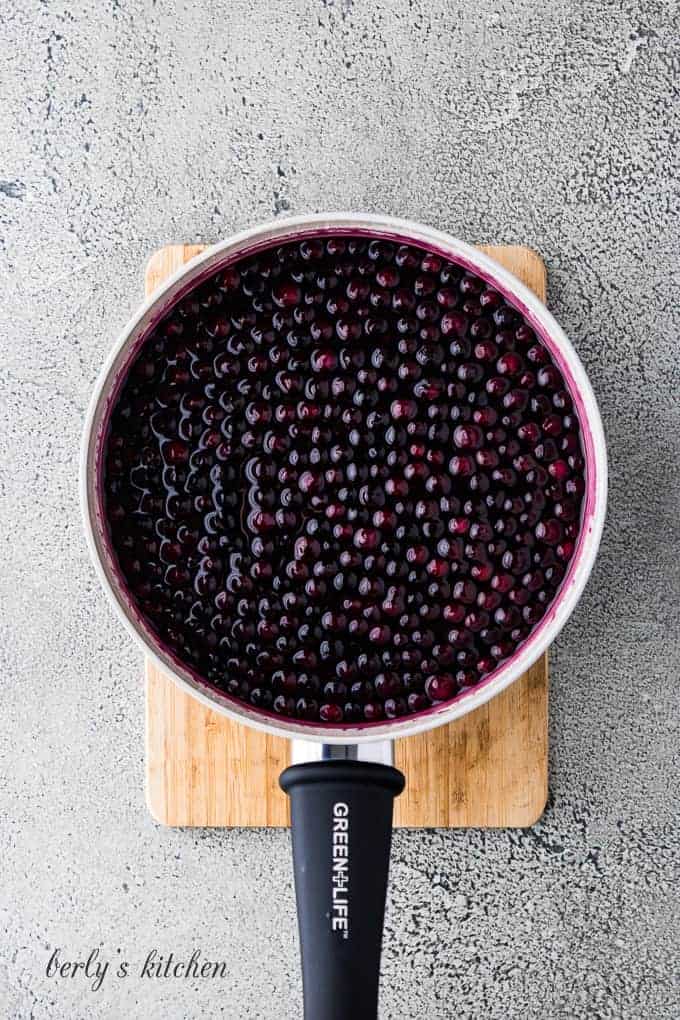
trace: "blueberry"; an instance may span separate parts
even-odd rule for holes
[[[381,239],[311,236],[226,266],[166,313],[144,342],[113,407],[105,454],[104,501],[113,546],[132,595],[162,641],[210,682],[261,711],[334,725],[398,718],[452,698],[493,671],[540,622],[558,590],[578,539],[585,484],[579,422],[563,377],[536,333],[498,291],[439,255]]]

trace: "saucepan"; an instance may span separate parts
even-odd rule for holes
[[[403,788],[405,778],[393,766],[393,742],[458,719],[503,691],[538,659],[564,626],[584,589],[595,559],[605,516],[607,476],[605,439],[595,397],[581,362],[566,335],[543,304],[517,278],[479,250],[436,229],[385,216],[332,214],[303,216],[254,227],[229,237],[186,264],[140,307],[118,338],[97,382],[87,417],[83,446],[81,481],[86,534],[100,579],[124,625],[152,659],[181,688],[213,710],[246,725],[293,740],[292,765],[282,774],[281,785],[291,798],[294,867],[301,943],[305,1017],[309,1020],[373,1020],[377,1015],[380,957],[390,849],[393,801]],[[579,420],[585,482],[576,547],[555,599],[538,625],[517,650],[479,683],[451,701],[444,701],[425,711],[370,723],[320,724],[272,713],[235,699],[203,679],[159,640],[130,596],[110,542],[103,490],[103,454],[110,417],[123,380],[150,331],[179,300],[205,279],[249,253],[322,234],[358,235],[414,245],[457,263],[483,279],[519,311],[549,351],[564,380]]]

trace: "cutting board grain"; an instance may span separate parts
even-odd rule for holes
[[[395,803],[395,825],[404,827],[528,827],[539,819],[547,801],[548,713],[548,667],[545,655],[521,678],[493,700],[457,722],[396,743],[396,764],[407,776],[406,790]],[[178,688],[148,659],[146,665],[146,791],[148,808],[157,822],[170,826],[209,826],[213,827],[288,826],[288,800],[278,787],[278,776],[288,762],[289,741],[259,733],[214,713]],[[546,269],[538,254],[523,246],[480,246],[545,300]],[[199,245],[170,245],[152,254],[144,276],[148,296],[173,272],[204,249]]]

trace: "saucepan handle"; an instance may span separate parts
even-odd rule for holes
[[[293,856],[302,960],[305,1020],[377,1020],[381,944],[390,854],[393,800],[404,788],[404,776],[394,767],[369,762],[332,760],[291,766],[281,774],[280,785],[291,798]]]

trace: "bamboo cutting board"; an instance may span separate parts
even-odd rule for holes
[[[403,827],[528,827],[538,820],[547,801],[548,707],[548,669],[545,655],[520,679],[487,704],[454,723],[396,743],[396,765],[407,775],[406,791],[395,801],[395,825]],[[289,741],[265,735],[222,717],[176,687],[153,663],[146,661],[146,792],[149,811],[159,823],[172,826],[288,826],[288,799],[278,787],[278,776],[289,760]],[[481,246],[545,300],[547,271],[539,255],[522,246]],[[169,275],[205,248],[200,245],[172,245],[155,252],[146,267],[145,292],[149,296]]]

